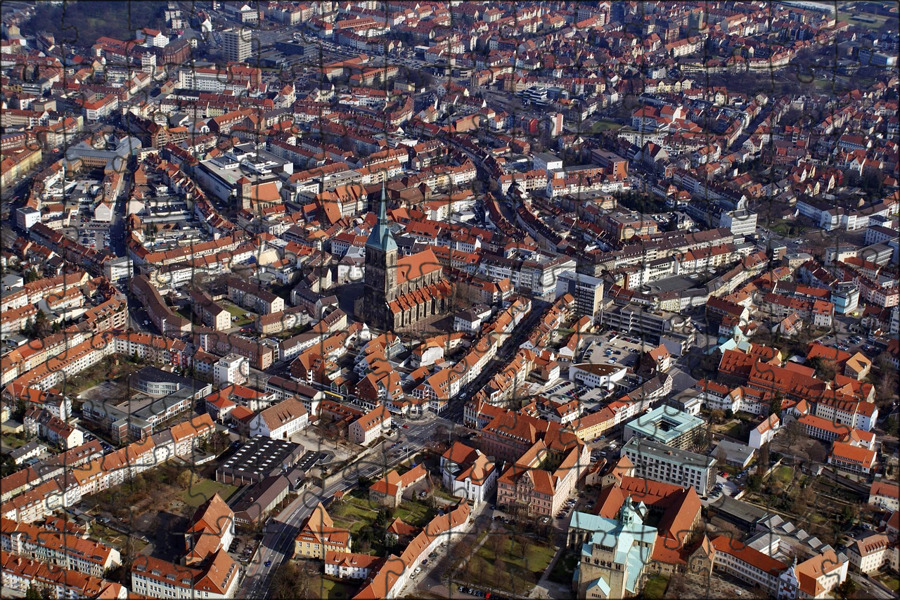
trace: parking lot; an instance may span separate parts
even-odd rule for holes
[[[617,364],[628,367],[636,365],[641,352],[649,350],[654,347],[639,339],[611,332],[593,338],[583,355],[583,361],[595,364]]]

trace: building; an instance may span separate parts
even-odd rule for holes
[[[383,559],[377,556],[365,554],[327,551],[325,555],[324,563],[324,571],[326,575],[341,579],[349,579],[364,580],[368,578],[371,572],[379,566]]]
[[[670,447],[656,441],[635,436],[623,446],[622,451],[633,463],[638,477],[694,488],[698,495],[705,497],[714,484],[716,459],[691,452]]]
[[[769,556],[729,536],[720,536],[711,541],[716,551],[714,569],[724,572],[750,584],[760,587],[774,597],[779,597],[779,577],[789,567],[785,563]]]
[[[348,429],[348,438],[354,443],[366,446],[391,430],[392,420],[390,412],[384,405],[380,405],[351,423]]]
[[[184,560],[187,565],[203,562],[209,556],[221,550],[228,551],[235,534],[235,518],[234,514],[219,494],[215,493],[210,499],[198,507],[185,534],[185,555]]]
[[[686,449],[692,445],[697,436],[705,427],[704,419],[689,414],[667,405],[663,405],[630,421],[625,425],[623,438],[626,442],[636,436],[644,439],[656,441],[667,446],[680,449]]]
[[[586,445],[577,442],[566,448],[550,447],[542,440],[538,440],[517,460],[501,474],[497,482],[497,505],[509,510],[521,510],[522,514],[530,516],[552,517],[556,515],[576,489],[576,485],[582,473],[590,463],[589,451]]]
[[[452,292],[451,284],[443,277],[443,269],[433,251],[427,250],[398,259],[398,247],[388,223],[386,213],[386,188],[383,180],[382,192],[378,207],[377,221],[366,242],[365,249],[364,293],[356,302],[354,313],[364,322],[374,328],[385,331],[410,327],[433,316],[446,312],[450,307]]]
[[[468,503],[462,502],[458,505],[433,518],[409,543],[400,556],[392,555],[388,556],[375,574],[353,599],[356,600],[373,600],[396,597],[426,558],[442,544],[452,545],[457,543],[471,523],[470,516],[471,512]]]
[[[627,368],[620,365],[599,364],[591,363],[570,364],[569,371],[569,380],[589,388],[604,388],[608,391],[615,389],[616,383],[623,380],[627,372]]]
[[[195,290],[190,292],[192,312],[199,317],[202,324],[215,330],[219,331],[231,328],[232,324],[232,315],[225,309],[210,298],[208,294],[200,290]]]
[[[246,28],[230,28],[221,32],[221,36],[224,56],[227,61],[234,62],[242,62],[249,58],[252,52],[252,43],[251,30]]]
[[[847,442],[837,441],[833,445],[830,454],[828,455],[827,462],[839,469],[851,472],[867,474],[872,470],[875,465],[877,454],[874,450],[857,446]]]
[[[216,472],[216,481],[233,485],[245,485],[254,484],[270,476],[289,472],[300,460],[304,453],[303,446],[282,440],[265,437],[253,437],[241,446],[219,466]]]
[[[229,598],[233,598],[237,590],[240,578],[240,566],[227,554],[227,548],[219,551],[201,568],[176,564],[153,557],[141,555],[134,559],[131,570],[132,582],[132,592],[148,597],[193,600],[198,597],[212,600]]]
[[[816,599],[833,597],[831,591],[846,580],[848,574],[849,562],[843,554],[837,554],[832,548],[809,558],[798,565],[796,557],[793,565],[781,574],[778,589],[778,597],[787,599],[800,598],[812,598]]]
[[[772,414],[764,420],[750,432],[748,445],[752,448],[758,450],[765,444],[769,443],[774,437],[780,428],[781,422],[778,415]]]
[[[243,307],[263,315],[281,312],[285,310],[284,299],[257,285],[231,276],[226,282],[229,300]]]
[[[45,529],[29,523],[21,523],[3,517],[0,521],[0,547],[3,551],[27,557],[65,569],[101,578],[107,570],[112,569],[121,564],[121,557],[119,551],[102,543],[86,539],[75,532],[60,532],[49,529]]]
[[[618,521],[624,507],[630,503],[632,507],[640,507],[644,525],[655,524],[657,528],[655,542],[640,566],[646,574],[656,573],[668,576],[677,573],[711,573],[714,559],[714,551],[707,537],[698,533],[702,524],[700,499],[693,489],[636,478],[625,474],[629,469],[626,457],[603,478],[603,488],[598,497],[592,514],[577,512],[573,513],[568,525],[567,546],[575,550],[582,550],[586,544],[592,544],[598,532],[608,531],[611,523]],[[587,569],[588,577],[596,577],[596,573],[592,574]]]
[[[275,439],[289,440],[293,434],[306,428],[309,419],[309,415],[304,405],[299,399],[289,398],[263,410],[250,421],[249,430],[251,436],[263,436]]]
[[[349,530],[334,527],[333,521],[324,506],[320,502],[304,523],[299,533],[295,539],[294,548],[294,557],[324,560],[328,552],[342,554],[350,553],[352,536]]]
[[[887,535],[873,533],[859,539],[853,539],[847,546],[847,555],[854,570],[867,574],[880,569],[885,566],[890,566],[893,553],[897,552],[897,545],[892,546]]]
[[[249,361],[246,357],[232,353],[225,356],[215,362],[213,366],[213,379],[214,383],[217,387],[235,384],[242,384],[247,381],[249,374]]]
[[[877,480],[872,483],[869,494],[868,504],[876,506],[886,511],[893,512],[900,510],[900,486],[895,482],[891,482],[883,480]]]
[[[233,506],[235,522],[241,524],[259,524],[264,523],[269,512],[276,508],[287,496],[291,488],[290,480],[283,475],[272,475],[249,487]]]
[[[443,486],[454,495],[464,498],[476,505],[483,503],[495,488],[499,470],[493,462],[488,457],[477,450],[457,441],[441,456],[440,465]]]
[[[48,597],[69,599],[94,598],[126,600],[129,590],[120,584],[89,575],[46,564],[36,560],[19,556],[2,551],[0,555],[4,591],[8,589],[13,590],[20,596],[24,598],[29,589],[46,590]]]
[[[578,273],[574,271],[562,271],[557,277],[557,296],[568,293],[574,297],[577,314],[581,316],[586,316],[596,319],[601,309],[604,290],[604,285],[602,279]]]
[[[641,590],[645,569],[650,562],[650,558],[657,541],[657,529],[645,524],[647,509],[643,503],[634,504],[630,496],[625,501],[616,518],[610,519],[588,515],[579,521],[585,521],[587,517],[594,517],[589,527],[592,532],[590,539],[581,546],[578,564],[576,568],[573,582],[578,598],[623,598],[637,595]],[[572,518],[581,517],[582,513],[575,513]]]
[[[414,485],[427,477],[427,472],[422,463],[401,475],[394,469],[369,487],[369,499],[373,504],[395,509],[399,506],[404,492]]]

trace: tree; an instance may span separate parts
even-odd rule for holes
[[[28,589],[26,590],[25,599],[28,600],[41,600],[42,596],[41,591],[33,585],[29,585]]]
[[[765,443],[759,448],[758,464],[761,469],[767,470],[769,465],[770,459],[769,444]]]
[[[711,420],[715,423],[722,423],[724,418],[724,412],[719,409],[715,409],[711,411],[710,416]]]
[[[876,362],[878,369],[875,378],[875,386],[876,398],[881,404],[885,404],[889,401],[897,396],[898,375],[897,370],[892,366],[888,353],[883,353],[877,357]]]
[[[892,415],[887,419],[885,427],[885,432],[889,435],[896,437],[898,436],[898,419],[896,415]]]
[[[810,461],[817,463],[824,463],[827,457],[827,451],[821,442],[816,442],[810,446],[807,452],[809,457]]]
[[[785,442],[789,448],[793,448],[801,438],[801,436],[805,433],[803,425],[799,421],[791,419],[784,429],[785,431],[784,436]]]
[[[750,490],[755,492],[760,490],[762,485],[762,478],[759,473],[754,473],[747,478],[747,488]]]
[[[770,404],[769,411],[769,416],[773,415],[780,415],[782,407],[782,398],[781,394],[775,394]]]
[[[857,584],[851,577],[847,577],[844,581],[836,587],[836,593],[841,600],[846,600],[855,596],[857,589]]]

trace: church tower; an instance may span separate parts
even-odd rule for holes
[[[384,180],[377,212],[377,221],[367,240],[365,247],[365,270],[363,295],[356,302],[355,311],[368,325],[381,330],[393,330],[394,321],[388,303],[394,300],[397,294],[396,278],[397,274],[398,247],[387,222],[386,211],[386,184]]]

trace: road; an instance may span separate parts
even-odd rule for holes
[[[896,598],[896,595],[884,586],[867,576],[851,571],[848,576],[856,583],[859,590],[858,597],[874,598],[880,600],[892,600]]]

